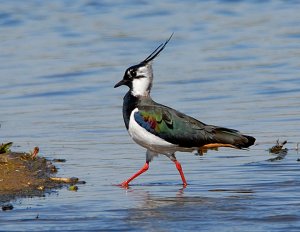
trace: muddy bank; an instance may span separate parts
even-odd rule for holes
[[[11,152],[9,148],[12,144],[2,144],[0,148],[0,205],[19,197],[25,197],[42,196],[54,189],[64,187],[62,186],[69,185],[71,186],[79,182],[77,178],[64,178],[56,177],[57,169],[53,162],[45,158],[38,155],[38,148],[35,148],[33,152],[23,153]],[[7,147],[2,149],[6,145]]]

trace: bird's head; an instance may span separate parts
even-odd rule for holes
[[[149,96],[152,85],[153,79],[152,62],[157,55],[163,50],[173,35],[173,33],[166,42],[161,44],[144,60],[138,64],[132,66],[128,68],[127,69],[124,74],[123,79],[114,86],[114,88],[116,88],[122,85],[127,85],[130,89],[131,93],[135,96]]]

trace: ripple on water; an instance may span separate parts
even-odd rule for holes
[[[1,231],[27,230],[32,231],[50,230],[157,231],[202,231],[300,231],[299,194],[299,156],[294,147],[300,142],[299,131],[300,110],[299,46],[299,4],[295,1],[175,1],[171,3],[154,0],[149,3],[142,1],[127,1],[123,3],[112,1],[43,1],[43,4],[28,0],[25,5],[15,1],[2,1],[0,12],[1,35],[0,40],[0,64],[1,74],[0,95],[1,109],[0,118],[2,142],[14,141],[16,151],[27,151],[38,145],[42,155],[53,158],[63,158],[68,162],[58,165],[60,176],[77,176],[86,182],[76,193],[63,189],[41,198],[16,200],[13,211],[2,213],[0,219]],[[174,36],[164,51],[153,63],[154,77],[153,93],[154,100],[191,115],[206,123],[234,128],[257,138],[257,145],[247,150],[220,149],[201,156],[185,153],[176,154],[182,165],[189,185],[183,190],[179,174],[171,161],[160,155],[152,162],[148,171],[133,182],[131,187],[127,190],[114,186],[141,168],[145,161],[145,149],[138,146],[130,139],[124,125],[122,115],[122,99],[127,90],[126,86],[114,90],[113,85],[122,78],[126,67],[142,60],[173,32]],[[267,149],[278,140],[288,139],[286,146],[290,150],[283,159],[270,162],[271,156]]]

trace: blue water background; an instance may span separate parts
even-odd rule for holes
[[[75,1],[52,1],[0,1],[0,142],[14,141],[13,151],[29,151],[35,146],[40,146],[40,153],[50,159],[63,158],[68,161],[59,165],[59,176],[75,176],[87,182],[74,192],[63,189],[41,198],[16,199],[12,211],[0,212],[0,231],[82,230],[115,231],[300,231],[300,189],[298,153],[296,147],[300,139],[300,1],[98,1],[87,0]],[[154,75],[153,98],[160,103],[173,107],[206,123],[238,129],[257,138],[257,144],[249,150],[222,149],[213,151],[202,157],[187,153],[178,153],[177,157],[183,167],[189,186],[182,190],[180,177],[175,167],[169,159],[163,156],[156,158],[150,165],[149,171],[134,181],[130,189],[124,190],[115,186],[140,168],[145,160],[145,150],[134,143],[126,132],[121,113],[122,100],[127,88],[113,89],[114,84],[122,78],[126,68],[141,61],[169,36],[174,31],[174,36],[164,51],[153,63]],[[278,140],[287,140],[288,155],[282,160],[274,162],[266,161],[272,157],[267,150]]]

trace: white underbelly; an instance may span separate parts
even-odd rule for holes
[[[134,113],[138,111],[137,107],[131,112],[128,131],[130,135],[136,143],[150,150],[155,152],[164,154],[167,153],[173,153],[178,150],[180,150],[178,146],[168,142],[153,134],[149,132],[138,124],[135,120],[134,117]]]

